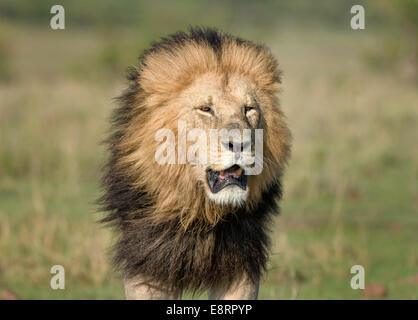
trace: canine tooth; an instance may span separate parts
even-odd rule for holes
[[[241,175],[243,171],[243,170],[241,167],[234,172],[234,177],[238,177],[241,176]]]

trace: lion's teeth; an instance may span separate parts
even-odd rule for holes
[[[243,170],[241,167],[234,172],[234,177],[236,178],[240,177],[243,171]]]
[[[225,177],[225,172],[226,171],[222,170],[220,172],[220,178],[224,179]]]

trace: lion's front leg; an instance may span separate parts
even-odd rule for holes
[[[208,298],[211,300],[256,300],[258,296],[259,284],[259,278],[254,282],[249,279],[245,274],[240,279],[236,281],[228,288],[224,289],[218,288],[214,288],[208,291]]]
[[[126,299],[129,300],[177,300],[181,299],[182,292],[178,290],[179,291],[172,291],[162,287],[150,281],[147,281],[142,278],[138,276],[134,278],[128,279],[125,278],[124,284],[125,290]]]

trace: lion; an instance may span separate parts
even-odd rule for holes
[[[276,59],[266,47],[211,28],[192,28],[187,32],[178,32],[155,43],[141,55],[138,67],[130,67],[128,74],[129,86],[118,99],[119,105],[113,113],[111,134],[107,141],[110,156],[104,170],[102,205],[106,215],[101,221],[116,227],[119,237],[114,247],[114,265],[123,272],[126,299],[180,299],[183,291],[200,292],[207,291],[209,299],[257,299],[260,277],[266,270],[270,240],[268,236],[273,216],[279,212],[278,203],[282,195],[281,180],[290,154],[291,138],[277,95],[281,87],[281,76]],[[213,163],[158,163],[156,153],[162,142],[155,138],[163,127],[176,135],[173,141],[176,145],[183,130],[178,129],[180,121],[185,124],[185,129],[198,128],[204,133],[213,130],[251,130],[250,141],[222,140],[217,150],[231,156]],[[254,154],[254,130],[262,130],[262,169],[260,174],[248,175],[244,158]]]

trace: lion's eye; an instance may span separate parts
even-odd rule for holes
[[[253,110],[254,110],[256,109],[250,106],[246,105],[247,106],[244,106],[245,113],[247,113]]]
[[[201,105],[200,110],[204,112],[211,113],[212,111],[212,109],[208,106],[202,106]]]

